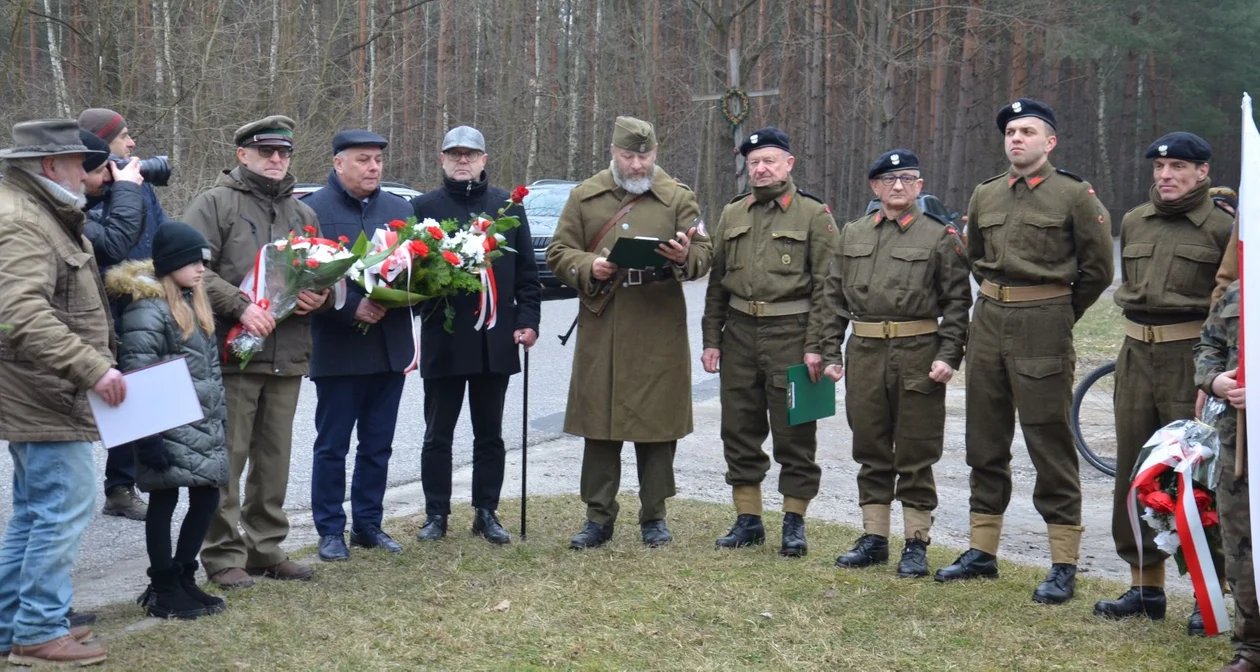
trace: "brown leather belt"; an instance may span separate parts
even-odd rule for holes
[[[1186,322],[1159,326],[1143,325],[1126,319],[1124,325],[1126,336],[1145,343],[1161,343],[1199,339],[1202,331],[1203,321]]]
[[[730,307],[740,312],[751,316],[762,317],[795,315],[810,312],[811,307],[809,299],[802,299],[780,302],[771,302],[751,301],[732,295],[728,298]]]
[[[851,322],[854,335],[866,338],[891,339],[909,337],[936,333],[940,327],[935,319],[921,319],[919,320],[895,322],[890,321],[878,322],[863,322],[855,321]]]
[[[1015,303],[1062,297],[1071,295],[1071,287],[1061,284],[1051,284],[1027,286],[1001,286],[984,279],[980,286],[980,293],[989,298],[1002,303]]]

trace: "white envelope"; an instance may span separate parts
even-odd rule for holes
[[[200,420],[204,417],[185,358],[180,357],[125,373],[126,393],[124,403],[112,408],[94,391],[89,390],[87,394],[90,407],[95,418],[102,441],[107,449]]]

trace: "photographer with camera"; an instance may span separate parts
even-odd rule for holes
[[[88,108],[77,117],[80,128],[89,132],[108,145],[110,157],[107,163],[120,169],[112,185],[101,185],[100,192],[131,191],[128,183],[137,185],[141,196],[143,213],[143,224],[138,237],[119,261],[149,259],[152,255],[152,242],[157,228],[169,220],[158,201],[154,186],[165,186],[170,174],[169,165],[163,157],[136,162],[131,160],[132,150],[136,145],[121,114],[107,108]],[[134,462],[131,446],[127,444],[108,451],[104,485],[106,498],[103,514],[143,521],[147,514],[147,506],[135,489]],[[120,206],[112,202],[118,196],[112,193],[88,213],[88,219],[100,222],[104,231],[110,231],[112,211]],[[116,301],[110,301],[116,327],[121,316]],[[114,168],[106,168],[114,178]]]
[[[144,230],[145,220],[144,198],[142,188],[144,180],[140,172],[138,159],[131,158],[121,170],[113,161],[108,160],[109,145],[90,132],[80,129],[80,137],[83,144],[97,154],[87,154],[83,163],[87,176],[84,182],[84,195],[88,199],[83,209],[86,216],[84,235],[92,244],[98,267],[104,269],[127,259],[133,248],[137,245]]]

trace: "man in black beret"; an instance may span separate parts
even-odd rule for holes
[[[968,340],[966,455],[971,470],[970,548],[951,565],[936,572],[936,581],[947,581],[996,576],[1003,517],[1011,496],[1011,449],[1017,412],[1025,442],[1037,472],[1033,501],[1046,523],[1052,567],[1047,577],[1032,593],[1035,602],[1059,605],[1073,597],[1082,530],[1079,465],[1069,418],[1075,360],[1072,344],[1072,326],[1112,283],[1113,253],[1108,214],[1087,182],[1066,171],[1055,169],[1048,159],[1057,144],[1057,123],[1052,108],[1038,100],[1022,98],[1003,107],[996,115],[1010,169],[976,186],[968,208],[966,250],[981,291],[972,315]]]
[[[1147,439],[1169,422],[1195,416],[1194,351],[1209,309],[1217,268],[1222,262],[1234,219],[1211,200],[1209,170],[1211,147],[1199,135],[1178,131],[1160,137],[1146,150],[1145,157],[1152,160],[1153,178],[1148,201],[1126,213],[1121,226],[1122,281],[1113,298],[1124,314],[1126,335],[1117,358],[1115,389],[1115,411],[1117,454],[1113,502],[1112,533],[1118,555],[1131,567],[1131,588],[1117,599],[1097,602],[1094,613],[1109,618],[1140,616],[1162,620],[1166,607],[1164,588],[1166,554],[1155,545],[1152,528],[1142,524],[1141,557],[1128,516],[1127,501],[1136,460]],[[1187,629],[1193,634],[1202,634],[1204,626],[1196,606]],[[1214,548],[1218,569],[1223,559]]]
[[[861,465],[857,481],[864,531],[852,550],[837,557],[836,565],[848,569],[888,562],[891,503],[901,501],[906,539],[897,573],[904,578],[928,576],[926,552],[937,498],[932,467],[942,457],[946,385],[962,361],[972,298],[968,266],[959,235],[953,227],[924,213],[915,202],[923,186],[917,156],[907,149],[895,149],[881,155],[868,170],[869,185],[880,203],[880,209],[844,227],[826,285],[825,301],[829,311],[821,337],[826,375],[837,382],[847,374],[845,405],[853,439],[853,458]],[[841,348],[848,326],[854,331],[845,353]]]
[[[313,349],[309,375],[317,390],[315,421],[317,433],[313,454],[311,498],[313,521],[320,536],[318,556],[326,562],[350,558],[345,539],[346,517],[344,512],[346,459],[356,425],[358,440],[350,497],[352,512],[350,544],[400,553],[403,548],[382,530],[383,502],[396,423],[407,368],[415,361],[416,351],[409,308],[387,309],[367,298],[359,286],[349,282],[344,306],[312,316]],[[332,139],[333,164],[325,186],[302,200],[316,212],[324,238],[354,241],[364,234],[369,238],[393,220],[404,220],[413,213],[407,201],[380,188],[387,139],[369,130],[354,129],[340,132]]]

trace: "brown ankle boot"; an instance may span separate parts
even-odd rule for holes
[[[10,664],[20,666],[30,666],[46,664],[67,664],[77,666],[93,665],[104,661],[107,657],[105,650],[96,644],[82,644],[69,634],[49,641],[34,645],[14,645],[8,659]]]

